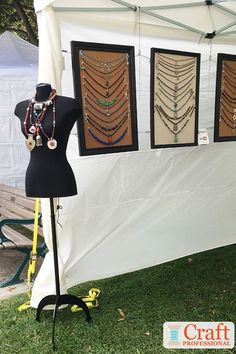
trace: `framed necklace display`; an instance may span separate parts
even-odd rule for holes
[[[197,145],[198,123],[199,82],[200,62],[200,54],[187,52],[177,51],[163,49],[151,48],[151,97],[150,104],[151,112],[150,116],[151,120],[151,148],[156,148],[175,147]]]
[[[217,63],[217,70],[215,108],[214,141],[231,141],[236,140],[236,55],[224,54],[218,54]]]
[[[138,150],[137,125],[136,98],[135,89],[135,78],[134,47],[130,46],[113,45],[71,41],[72,55],[72,61],[73,73],[75,96],[81,104],[83,111],[83,117],[78,122],[78,130],[80,155],[89,155]]]

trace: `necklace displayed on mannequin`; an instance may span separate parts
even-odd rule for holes
[[[41,133],[47,140],[47,147],[52,150],[57,147],[57,142],[54,137],[55,133],[56,121],[56,107],[55,102],[56,94],[56,90],[52,90],[52,91],[46,101],[39,102],[36,100],[36,96],[29,100],[29,102],[23,124],[24,124],[24,132],[28,137],[26,141],[26,146],[31,152],[35,147],[39,147],[43,146],[43,143]],[[43,124],[45,117],[48,112],[51,105],[52,105],[52,131],[50,137],[46,132],[43,126]]]

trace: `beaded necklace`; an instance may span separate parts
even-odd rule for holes
[[[88,132],[95,140],[101,144],[106,145],[114,145],[118,143],[125,137],[128,132],[129,128],[127,127],[125,130],[117,139],[113,140],[111,136],[110,138],[109,136],[108,141],[105,141],[100,138],[94,134],[94,132],[89,128],[91,127],[87,127]]]
[[[159,71],[169,76],[174,77],[178,80],[180,79],[178,78],[186,75],[193,70],[194,66],[193,64],[189,69],[187,69],[178,71],[176,70],[172,70],[169,68],[164,66],[164,65],[160,65],[156,67],[157,71],[159,72]],[[165,70],[169,70],[167,71],[169,72],[163,71],[163,67]],[[174,74],[170,74],[170,72],[172,73]]]
[[[174,102],[174,109],[173,109],[164,102],[166,101],[163,101],[161,97],[156,93],[156,95],[160,101],[161,101],[164,106],[176,114],[188,103],[189,99],[188,97],[187,99],[177,110],[177,104],[178,103]]]
[[[108,80],[119,73],[120,71],[125,69],[126,67],[127,69],[127,63],[125,63],[117,67],[118,68],[112,71],[113,72],[105,73],[101,73],[101,72],[96,70],[96,68],[94,68],[87,63],[85,62],[80,63],[84,66],[79,67],[81,68],[79,69],[83,72],[84,70],[87,74],[89,71],[91,72],[98,77],[102,79]]]
[[[228,78],[230,77],[223,77],[223,83],[222,81],[224,87],[225,82],[226,83],[234,90],[235,90],[236,84],[236,78],[234,83],[233,81]]]
[[[120,57],[116,59],[110,60],[99,60],[86,54],[85,54],[83,50],[80,50],[80,56],[84,59],[88,60],[89,61],[95,65],[99,66],[99,67],[103,66],[106,67],[115,65],[119,64],[125,60],[128,60],[128,54],[123,55]]]
[[[158,79],[158,83],[161,87],[160,83],[172,91],[174,91],[174,93],[178,93],[176,92],[182,90],[182,88],[184,88],[190,83],[192,83],[192,81],[194,77],[195,76],[191,77],[189,81],[185,83],[180,87],[179,88],[177,84],[176,83],[174,88],[173,88],[168,85],[159,78]]]
[[[35,97],[29,100],[28,106],[26,110],[26,114],[23,122],[25,135],[29,136],[26,141],[26,145],[29,150],[33,150],[35,146],[39,147],[43,145],[42,138],[40,132],[46,137],[47,141],[47,148],[54,150],[57,146],[57,142],[54,138],[56,123],[56,107],[55,102],[56,94],[56,90],[52,90],[52,91],[47,100],[43,102],[37,102]],[[53,105],[52,112],[52,131],[51,136],[48,136],[44,129],[42,125],[44,118],[47,112],[50,105]],[[28,120],[30,123],[30,128],[27,126]],[[33,113],[34,115],[34,122],[33,119]],[[40,111],[39,113],[36,111]]]
[[[186,64],[181,64],[175,63],[175,64],[167,62],[162,58],[158,58],[158,65],[160,62],[160,64],[164,66],[164,65],[172,69],[176,69],[172,71],[174,71],[185,68],[187,70],[188,67],[190,66],[194,66],[195,62],[195,60],[193,60],[190,62]]]
[[[107,98],[113,95],[116,91],[122,84],[125,80],[125,77],[121,77],[121,79],[119,83],[116,88],[114,88],[112,92],[110,92],[106,90],[106,91],[105,95],[96,89],[87,79],[88,78],[83,78],[84,82],[83,80],[84,85],[85,83],[91,88],[99,95],[105,98]]]
[[[232,68],[231,66],[224,62],[223,63],[223,70],[226,68],[227,69],[234,75],[236,75],[236,69]]]
[[[222,102],[222,108],[223,108],[231,115],[232,113],[234,117],[235,116],[236,118],[236,108],[234,106],[230,106],[230,107],[232,110],[231,112],[224,104],[224,102]]]
[[[174,94],[170,92],[169,92],[162,86],[160,82],[159,81],[160,90],[159,88],[160,92],[162,92],[162,91],[166,93],[166,95],[168,95],[174,98],[174,100],[177,100],[180,95],[185,94],[188,90],[189,92],[189,88],[191,91],[191,88],[190,88],[192,84],[191,82],[187,87],[185,87],[187,88],[180,93],[178,95],[177,92],[174,92]]]
[[[86,111],[88,111],[91,115],[102,122],[107,123],[111,123],[115,121],[121,117],[126,111],[127,113],[127,107],[125,107],[124,111],[123,111],[117,116],[111,120],[106,120],[102,118],[97,116],[96,113],[92,112],[86,105],[85,107]],[[110,114],[106,116],[108,117],[106,118],[108,118],[112,115]],[[93,109],[97,109],[96,108],[92,106]],[[120,106],[119,109],[116,111],[120,110]],[[100,113],[99,111],[96,112]],[[86,114],[88,112],[85,112],[85,113]],[[129,113],[129,110],[128,111]]]
[[[225,116],[224,118],[221,114],[220,118],[220,122],[222,122],[223,121],[227,127],[228,127],[232,130],[232,134],[235,135],[236,133],[236,121],[232,122],[225,114]],[[228,121],[225,119],[226,117],[228,120]]]
[[[177,143],[178,141],[178,134],[181,133],[186,126],[190,120],[195,108],[195,106],[191,113],[189,117],[180,129],[178,131],[178,123],[177,123],[173,125],[173,129],[165,122],[164,118],[161,113],[162,112],[158,111],[158,108],[156,108],[162,121],[168,129],[174,136],[174,143]],[[174,123],[172,122],[171,122],[172,124]]]
[[[193,106],[189,106],[185,112],[179,117],[175,116],[173,117],[167,114],[161,106],[155,105],[155,108],[161,111],[162,114],[169,120],[171,120],[175,122],[176,121],[183,118],[187,117],[188,114],[194,109],[195,109],[195,108],[194,104]]]
[[[235,105],[236,103],[236,97],[231,97],[226,91],[222,91],[221,96],[224,97],[225,100],[230,104],[231,104]],[[223,101],[222,97],[220,101],[222,102]]]
[[[174,96],[174,100],[173,101],[170,97],[170,95],[167,95],[161,88],[160,91],[159,89],[161,95],[162,94],[169,100],[174,104],[174,106],[176,105],[184,98],[188,95],[188,99],[190,99],[193,95],[193,100],[194,98],[193,93],[193,89],[190,89],[185,92],[184,95],[177,100],[177,98],[178,97]]]
[[[103,97],[108,97],[112,95],[119,87],[122,82],[122,81],[126,82],[126,80],[125,76],[123,76],[126,70],[124,71],[123,71],[121,75],[111,84],[110,85],[108,81],[106,81],[105,86],[100,83],[93,77],[89,74],[87,72],[89,79],[91,79],[95,83],[100,86],[103,90],[106,90],[106,92],[105,96],[101,93],[100,93]],[[117,87],[110,93],[110,89],[120,81],[118,80],[121,80]],[[90,86],[94,88],[94,85],[89,83],[89,82],[84,75],[83,77],[83,81],[84,79]],[[97,90],[96,92],[98,92]]]
[[[178,82],[170,80],[170,79],[165,76],[164,76],[161,72],[156,75],[159,75],[155,78],[159,79],[160,76],[166,80],[170,83],[176,86],[179,84],[183,83],[183,82],[191,77],[192,77],[193,80],[194,76],[193,77],[191,72],[186,78],[185,78]]]
[[[128,118],[129,117],[129,113],[127,112],[123,118],[122,118],[120,122],[119,122],[113,126],[112,127],[104,126],[99,123],[90,116],[87,113],[86,116],[86,121],[90,123],[96,130],[103,134],[107,136],[113,136],[123,125]],[[114,131],[112,134],[112,135],[104,133],[103,131],[108,132]],[[108,123],[107,121],[106,123]]]
[[[128,66],[129,62],[124,61],[124,63],[122,63],[114,68],[113,69],[109,68],[110,69],[106,72],[100,70],[95,66],[83,59],[82,59],[80,68],[82,71],[86,69],[93,71],[96,75],[100,75],[101,79],[102,78],[108,79],[116,74],[120,69]]]
[[[188,65],[187,64],[189,63],[190,60],[190,62],[193,61],[193,57],[191,57],[184,59],[174,59],[170,57],[168,57],[159,53],[158,52],[158,57],[159,57],[163,60],[169,60],[175,63],[175,65],[179,65],[177,64],[181,62],[188,62],[184,64]],[[182,65],[184,65],[183,63]]]
[[[84,71],[89,77],[91,79],[98,85],[104,89],[108,90],[115,85],[120,78],[124,75],[127,70],[127,68],[124,68],[124,69],[121,74],[119,74],[118,78],[112,83],[111,83],[106,79],[104,80],[106,80],[105,84],[102,84],[93,77],[95,76],[92,76],[85,68]],[[81,77],[83,78],[86,76]]]
[[[118,99],[118,98],[123,92],[123,87],[120,91],[116,96],[115,98],[110,101],[106,100],[104,100],[104,101],[96,97],[94,93],[90,90],[90,88],[85,85],[84,86],[89,93],[95,98],[95,103],[99,106],[107,109],[112,107],[116,105],[122,100],[125,98],[125,100],[128,100],[128,91],[126,91],[122,97]],[[86,97],[89,97],[92,101],[87,92]]]

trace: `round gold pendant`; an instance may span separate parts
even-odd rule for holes
[[[55,149],[56,149],[57,145],[57,141],[54,139],[49,139],[47,143],[48,148],[52,150]]]

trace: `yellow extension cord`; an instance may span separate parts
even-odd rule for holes
[[[29,298],[29,300],[18,307],[18,311],[23,311],[29,308],[30,306],[31,291],[31,287],[33,279],[35,272],[37,256],[37,247],[38,225],[39,203],[39,198],[36,198],[35,207],[34,224],[33,239],[32,250],[29,262],[28,270],[27,275],[27,285],[28,289],[27,294]],[[99,306],[98,299],[97,299],[100,294],[100,290],[96,288],[90,288],[88,296],[82,296],[81,298],[86,304],[88,308],[95,308]],[[82,310],[82,308],[81,308],[76,305],[75,305],[71,307],[71,312],[76,312]]]

